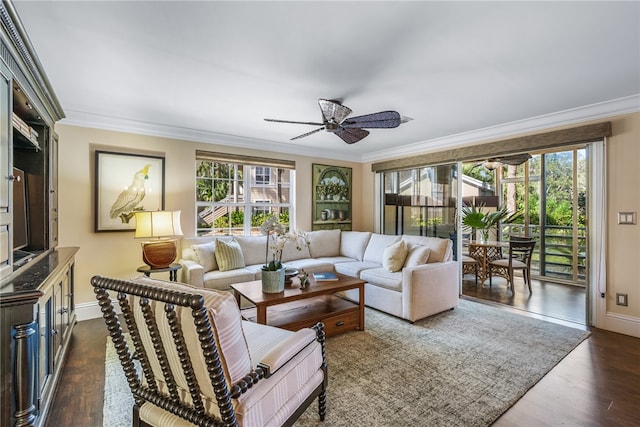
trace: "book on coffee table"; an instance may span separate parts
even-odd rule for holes
[[[313,273],[313,276],[316,281],[336,281],[339,279],[338,278],[335,273],[331,272],[315,272],[317,273]]]

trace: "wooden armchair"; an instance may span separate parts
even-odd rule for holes
[[[94,276],[91,280],[108,329],[135,400],[133,415],[133,426],[270,426],[291,425],[317,397],[320,420],[324,420],[326,408],[327,369],[325,355],[325,337],[322,323],[294,332],[243,321],[234,297],[228,292],[215,291],[141,277],[132,281],[127,281]],[[113,305],[110,290],[115,294],[132,344],[128,343]]]

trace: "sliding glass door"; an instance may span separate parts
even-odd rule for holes
[[[506,239],[510,236],[533,236],[538,242],[532,265],[532,274],[551,281],[566,282],[583,286],[585,282],[587,252],[586,235],[587,180],[586,147],[578,147],[554,152],[545,152],[533,155],[529,161],[517,166],[506,165],[499,169],[498,180],[502,198],[512,212],[520,211],[524,213],[522,224],[507,224],[502,227],[502,238]]]
[[[382,233],[392,235],[399,235],[403,234],[450,238],[456,232],[457,168],[455,164],[437,166],[385,172],[383,174],[383,184]]]

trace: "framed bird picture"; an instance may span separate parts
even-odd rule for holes
[[[96,150],[95,155],[95,232],[135,230],[135,212],[164,210],[164,180],[165,170],[164,157]]]

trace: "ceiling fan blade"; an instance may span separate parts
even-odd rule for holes
[[[324,124],[325,123],[311,122],[291,121],[288,120],[270,119],[265,118],[264,120],[270,122],[286,123],[297,124],[314,125],[319,126],[323,126]]]
[[[345,142],[348,144],[352,144],[357,142],[369,135],[369,132],[363,129],[355,128],[351,128],[347,129],[340,129],[334,132],[337,135]]]
[[[309,132],[303,134],[292,138],[289,140],[294,140],[302,138],[310,135],[325,129],[324,125],[323,127],[319,128]]]
[[[338,124],[345,120],[351,113],[353,111],[351,109],[338,103],[339,102],[323,99],[319,99],[318,102],[323,116],[325,121],[331,122],[332,121]]]
[[[341,127],[346,128],[393,128],[397,127],[402,123],[402,119],[399,113],[395,111],[385,111],[376,113],[360,116],[350,118],[341,123]]]

